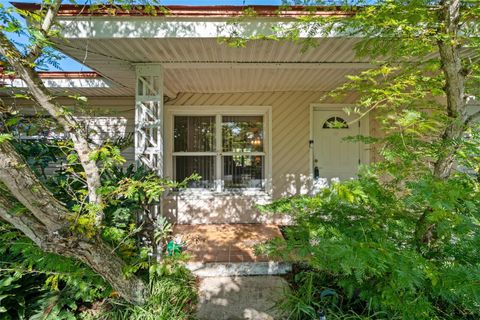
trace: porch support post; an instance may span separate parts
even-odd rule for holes
[[[163,69],[161,64],[142,64],[135,66],[136,70],[135,120],[135,161],[137,166],[144,165],[156,173],[162,178],[164,174],[164,169],[163,118],[164,113],[163,108]],[[144,212],[137,217],[137,224],[144,227],[140,233],[140,238],[142,243],[152,248],[152,258],[160,262],[162,249],[160,244],[155,241],[155,229],[158,218],[162,213],[162,203],[160,202],[151,204]]]
[[[159,64],[142,64],[136,66],[136,84],[135,107],[135,161],[137,165],[145,165],[160,176],[164,175],[163,164],[164,162],[163,151],[163,67]]]

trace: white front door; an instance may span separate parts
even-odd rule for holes
[[[352,123],[349,122],[356,119],[354,115],[348,115],[342,111],[313,110],[313,174],[316,188],[330,185],[332,181],[346,180],[356,177],[360,160],[360,142],[355,142],[345,141],[344,138],[351,136],[355,136],[360,134],[360,129],[358,120]]]

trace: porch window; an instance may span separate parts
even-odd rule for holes
[[[189,187],[194,188],[206,188],[210,189],[214,188],[215,180],[215,116],[176,116],[174,120],[174,131],[173,135],[174,141],[174,165],[175,179],[180,182],[194,173],[198,173],[202,177],[200,181],[194,181],[190,183]]]
[[[218,114],[209,116],[185,115],[175,115],[173,130],[173,155],[174,177],[178,182],[194,173],[198,173],[202,177],[200,181],[190,183],[189,188],[201,188],[219,191],[241,189],[250,189],[263,190],[265,177],[264,126],[264,117],[260,115],[225,115]]]

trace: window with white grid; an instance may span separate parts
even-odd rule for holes
[[[223,113],[205,114],[205,112],[188,114],[184,112],[180,114],[173,114],[172,133],[172,158],[173,176],[177,181],[181,181],[195,172],[200,175],[202,179],[190,183],[188,188],[197,189],[204,189],[216,191],[251,190],[265,190],[267,161],[266,124],[266,118],[264,114],[243,114]]]

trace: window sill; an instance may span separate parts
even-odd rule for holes
[[[271,195],[269,195],[266,191],[257,189],[246,189],[242,190],[240,189],[236,190],[222,191],[221,192],[209,190],[201,190],[187,189],[189,190],[175,191],[169,193],[169,197],[177,197],[189,199],[194,198],[212,198],[243,197],[263,199],[271,199]]]

